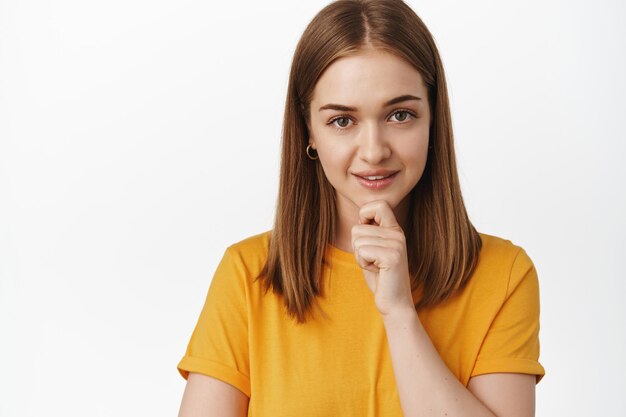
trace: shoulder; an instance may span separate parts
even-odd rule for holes
[[[476,281],[475,284],[481,284],[492,288],[496,287],[503,291],[507,296],[518,285],[523,278],[533,275],[536,280],[536,274],[529,274],[535,272],[535,268],[533,262],[524,248],[508,239],[484,233],[479,233],[482,241],[482,247],[480,252],[476,269],[472,280]]]
[[[518,266],[528,266],[533,263],[524,248],[508,239],[484,233],[479,233],[482,241],[482,247],[479,256],[479,262],[485,268],[493,268],[497,269],[503,267],[511,267],[515,264]]]
[[[269,242],[271,234],[271,229],[260,233],[252,235],[231,244],[226,248],[225,255],[232,259],[232,260],[247,272],[252,275],[258,274],[262,269],[267,259],[269,248]]]
[[[236,253],[259,254],[267,254],[269,246],[269,241],[271,234],[272,230],[268,230],[266,231],[252,235],[241,240],[233,243],[229,245],[227,249],[231,251]]]

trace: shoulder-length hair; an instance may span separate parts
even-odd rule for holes
[[[307,122],[310,116],[310,103],[316,83],[325,69],[335,60],[359,51],[362,47],[371,46],[393,53],[411,64],[421,75],[427,87],[431,114],[430,143],[425,170],[411,193],[409,230],[405,231],[412,291],[422,287],[422,295],[415,310],[441,303],[465,286],[475,268],[482,243],[478,233],[470,221],[463,202],[456,166],[449,102],[443,66],[432,35],[414,11],[401,0],[338,0],[326,6],[312,20],[303,33],[295,50],[289,78],[283,123],[280,179],[276,214],[270,239],[268,257],[257,279],[261,279],[265,293],[269,290],[282,297],[287,313],[299,323],[305,322],[313,307],[319,307],[317,297],[323,294],[323,266],[328,244],[334,244],[337,218],[335,192],[318,161],[309,159],[305,151],[309,140]]]

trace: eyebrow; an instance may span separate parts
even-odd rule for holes
[[[411,100],[415,100],[422,101],[421,97],[419,97],[407,94],[407,95],[398,96],[384,103],[385,107],[405,101]],[[354,107],[347,106],[339,104],[334,104],[330,103],[320,107],[319,111],[330,109],[330,110],[347,111],[352,111],[354,112],[358,110]]]

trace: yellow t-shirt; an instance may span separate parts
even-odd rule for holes
[[[288,317],[279,298],[270,291],[264,294],[259,281],[252,283],[262,268],[268,252],[270,230],[243,240],[228,247],[214,274],[205,302],[185,353],[176,368],[186,380],[189,372],[205,374],[229,383],[250,397],[248,416],[260,417],[359,416],[402,416],[385,330],[372,294],[352,253],[329,246],[326,253],[331,263],[324,268],[324,296],[319,303],[331,320],[322,318],[298,325]],[[537,375],[537,384],[546,372],[539,362],[539,287],[535,267],[524,250],[507,240],[480,233],[483,243],[477,268],[463,291],[444,303],[419,313],[419,317],[437,350],[453,374],[466,386],[472,376],[495,372],[513,372]]]

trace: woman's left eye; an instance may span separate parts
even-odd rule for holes
[[[407,110],[398,110],[393,113],[392,112],[392,117],[395,116],[401,115],[401,117],[396,117],[396,120],[400,122],[404,122],[409,116],[414,117],[416,117],[414,113]]]

